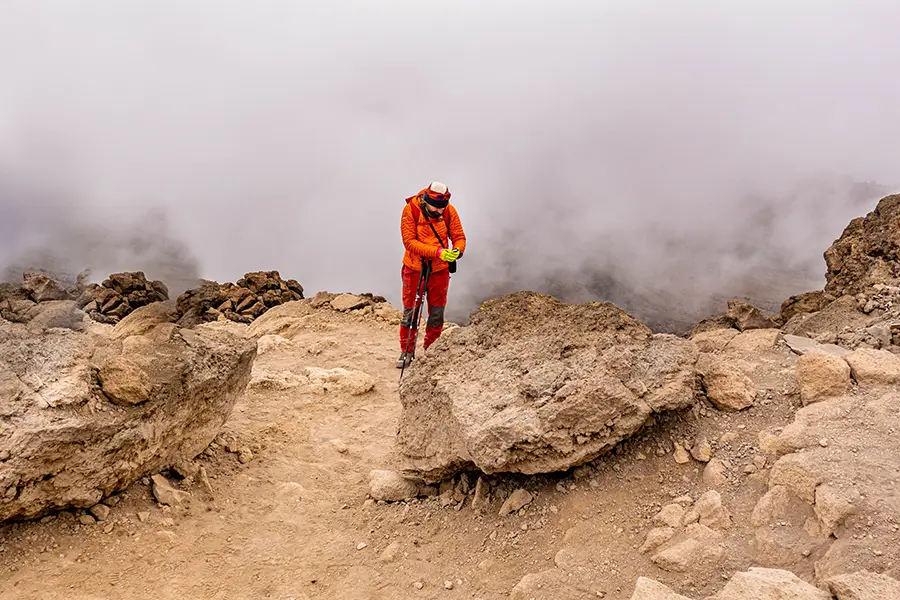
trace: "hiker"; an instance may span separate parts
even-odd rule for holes
[[[402,292],[403,314],[400,329],[401,354],[397,364],[398,369],[408,366],[414,357],[418,323],[413,323],[417,292],[424,266],[427,286],[423,280],[422,296],[427,298],[428,308],[424,342],[424,349],[428,348],[442,333],[450,276],[456,269],[455,262],[463,256],[466,248],[466,239],[459,215],[455,207],[449,203],[451,194],[445,183],[433,182],[414,196],[407,198],[401,217],[401,235],[405,250],[402,269]]]

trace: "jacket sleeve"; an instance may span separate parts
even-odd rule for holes
[[[447,208],[450,212],[449,218],[450,238],[452,240],[454,247],[460,249],[460,257],[465,253],[466,247],[466,236],[458,213],[454,207],[451,205]]]
[[[418,240],[416,235],[417,227],[412,214],[412,208],[408,203],[404,208],[401,217],[401,222],[400,226],[402,239],[405,249],[412,254],[427,258],[438,258],[440,254],[440,247],[426,244]]]

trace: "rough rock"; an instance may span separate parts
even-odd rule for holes
[[[690,462],[691,456],[687,450],[680,443],[674,443],[674,459],[677,464],[686,464]]]
[[[782,323],[786,323],[797,314],[810,313],[821,311],[835,298],[821,290],[817,290],[797,295],[791,296],[781,304],[780,316]]]
[[[857,572],[840,575],[827,580],[828,587],[838,600],[892,600],[900,598],[900,582],[884,575],[863,570]]]
[[[691,336],[691,340],[696,346],[699,352],[704,352],[713,353],[722,351],[734,337],[741,333],[735,329],[728,328],[726,329],[715,329],[701,332]]]
[[[521,488],[515,490],[504,502],[499,512],[500,517],[516,512],[529,504],[533,501],[533,495],[526,490]]]
[[[845,359],[826,352],[813,351],[798,357],[796,368],[802,404],[807,404],[846,393],[851,387],[851,368]]]
[[[817,525],[816,517],[811,506],[797,496],[787,486],[775,485],[759,500],[751,516],[751,523],[755,529],[755,539],[759,560],[764,560],[767,565],[788,568],[794,567],[803,557],[811,554],[827,544],[827,537]]]
[[[727,468],[722,460],[718,458],[712,458],[707,464],[703,470],[702,479],[704,485],[714,488],[724,486],[727,482]]]
[[[731,517],[729,513],[722,503],[721,495],[714,489],[703,494],[694,505],[692,509],[685,514],[683,520],[684,524],[699,523],[704,526],[713,529],[727,529],[731,527]]]
[[[752,355],[764,353],[773,349],[781,335],[781,331],[777,329],[765,328],[767,329],[753,329],[745,331],[734,337],[726,346],[726,351],[740,353],[746,355]]]
[[[788,334],[784,334],[783,338],[788,346],[795,353],[799,355],[803,355],[816,350],[840,356],[844,356],[849,355],[852,351],[834,344],[823,344],[806,337]]]
[[[708,463],[712,457],[712,448],[710,443],[707,438],[700,436],[693,444],[690,451],[692,457],[699,462]]]
[[[874,210],[864,217],[854,219],[849,223],[840,236],[824,254],[827,269],[825,291],[837,297],[857,294],[874,284],[890,282],[900,277],[900,208],[900,194],[881,198]]]
[[[99,285],[89,285],[80,295],[76,303],[97,322],[115,324],[138,308],[158,302],[166,302],[169,298],[168,289],[162,281],[149,281],[142,271],[113,273]]]
[[[849,364],[852,378],[861,385],[892,385],[900,383],[900,357],[886,350],[859,348],[843,358]]]
[[[765,568],[752,567],[746,572],[735,573],[723,589],[709,600],[831,600],[830,594],[804,581],[789,571]]]
[[[698,362],[697,367],[701,374],[703,386],[710,401],[721,410],[740,411],[754,405],[756,393],[752,380],[728,360],[707,355]]]
[[[219,284],[213,281],[204,281],[198,286],[181,294],[176,301],[178,324],[188,327],[204,322],[215,321],[222,318],[241,323],[250,323],[274,307],[304,299],[302,286],[294,280],[283,280],[278,271],[247,273],[234,284],[230,283]]]
[[[352,294],[341,294],[331,300],[330,304],[333,309],[339,311],[347,311],[359,309],[369,305],[369,299]]]
[[[635,589],[630,600],[692,600],[676,593],[668,587],[654,580],[643,577],[639,577],[636,583]]]
[[[872,316],[866,314],[859,310],[857,299],[851,295],[838,298],[816,313],[797,314],[781,328],[785,333],[813,338],[818,338],[824,335],[836,337],[828,342],[834,342],[838,333],[845,330],[854,331],[864,329],[872,324],[876,319]]]
[[[685,509],[681,505],[672,503],[665,506],[654,516],[652,522],[656,525],[661,526],[667,526],[673,528],[680,527],[685,513]]]
[[[687,526],[683,532],[676,536],[659,551],[651,557],[651,561],[665,571],[683,573],[701,566],[710,564],[718,560],[725,551],[721,543],[721,534],[701,524],[695,523]]]
[[[864,569],[875,572],[889,571],[898,559],[896,548],[900,548],[900,506],[895,485],[900,454],[895,438],[900,427],[900,393],[873,386],[821,403],[826,410],[815,414],[816,404],[803,408],[793,423],[781,433],[783,447],[802,446],[782,456],[773,465],[769,478],[769,486],[785,486],[807,506],[807,525],[811,536],[826,542],[816,549],[815,574],[819,583],[846,572],[849,565],[855,570]]]
[[[676,532],[676,527],[681,526],[680,523],[674,527],[656,527],[650,530],[647,535],[644,542],[638,551],[643,554],[655,551],[664,544],[673,538]]]
[[[393,470],[370,470],[370,494],[373,499],[377,500],[394,502],[414,498],[419,494],[420,486],[417,482],[405,478]]]
[[[737,329],[743,332],[752,329],[777,328],[777,324],[759,309],[743,301],[736,299],[728,300],[728,309],[727,316],[731,317],[735,322]]]
[[[535,473],[565,470],[588,462],[641,429],[653,413],[692,406],[699,385],[693,367],[697,352],[690,341],[671,335],[653,334],[648,328],[610,303],[567,305],[545,295],[523,292],[487,301],[471,318],[471,324],[442,337],[432,347],[431,356],[420,361],[399,386],[402,406],[397,441],[408,471],[437,482],[464,468],[476,468],[486,473],[507,472]]]
[[[217,435],[248,382],[255,355],[255,342],[210,329],[183,330],[170,323],[160,323],[143,334],[114,339],[109,328],[79,332],[66,329],[50,329],[36,336],[19,325],[0,324],[0,455],[10,455],[0,472],[0,489],[7,491],[0,500],[0,521],[38,517],[52,510],[92,507],[105,497],[127,487],[136,480],[201,453]],[[128,369],[113,368],[125,361]]]
[[[152,488],[152,492],[157,502],[164,505],[175,506],[181,504],[185,499],[189,497],[190,493],[175,488],[166,478],[159,474],[151,476]]]
[[[40,272],[32,271],[28,271],[23,274],[23,279],[22,288],[27,294],[29,299],[37,303],[58,300],[71,300],[71,293],[64,289],[59,283]]]

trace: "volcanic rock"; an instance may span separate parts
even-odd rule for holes
[[[197,456],[213,441],[249,380],[257,344],[216,328],[181,329],[166,320],[146,328],[147,314],[134,313],[119,324],[123,329],[74,331],[55,327],[36,334],[19,325],[0,323],[0,456],[9,456],[0,473],[0,520],[35,518],[53,510],[92,507],[103,498],[125,488],[138,479]]]
[[[451,330],[439,339],[402,381],[400,392],[402,407],[398,435],[399,448],[409,473],[437,482],[464,468],[476,468],[486,473],[507,472],[534,473],[571,469],[593,459],[641,429],[655,412],[691,407],[700,386],[693,366],[698,353],[691,341],[668,334],[653,334],[647,327],[610,303],[567,305],[549,296],[523,292],[487,301],[472,317],[470,326]]]

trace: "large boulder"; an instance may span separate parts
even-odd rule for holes
[[[588,462],[640,430],[656,412],[691,407],[700,388],[694,366],[698,354],[691,341],[671,335],[652,333],[649,328],[610,303],[564,304],[549,296],[522,292],[486,301],[472,316],[470,326],[448,331],[407,374],[400,386],[402,409],[397,438],[399,450],[406,463],[406,474],[438,482],[462,469],[477,468],[486,473],[506,472],[535,473],[563,470]]]
[[[89,328],[82,332],[56,327],[37,333],[20,324],[0,324],[0,462],[0,520],[36,518],[51,510],[91,506],[109,494],[125,488],[139,478],[192,458],[204,450],[220,431],[238,396],[248,384],[257,344],[216,328],[180,329],[168,320],[167,312],[149,306],[126,317],[114,328]]]
[[[856,218],[849,223],[840,236],[824,254],[827,267],[825,292],[837,297],[857,294],[877,283],[891,283],[900,277],[900,195],[891,195],[881,199],[874,210],[864,217]]]

